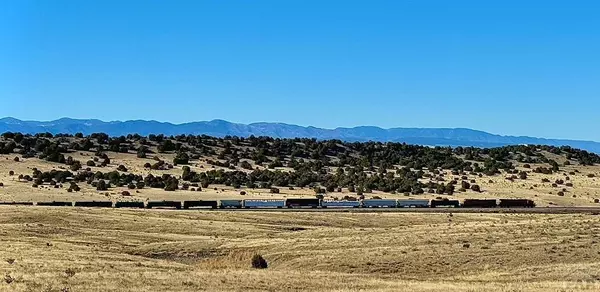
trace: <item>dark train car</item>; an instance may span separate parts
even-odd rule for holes
[[[463,202],[462,207],[469,208],[493,208],[497,207],[497,200],[495,199],[465,199]]]
[[[287,198],[285,202],[285,206],[289,208],[317,208],[320,204],[320,200],[316,198]]]
[[[69,206],[69,207],[73,206],[72,202],[60,201],[52,201],[50,202],[37,202],[36,205],[39,206]]]
[[[134,201],[119,201],[115,202],[115,208],[145,208],[144,202]]]
[[[506,208],[514,208],[512,207],[521,208],[531,208],[535,207],[535,203],[533,200],[525,199],[500,199],[499,207]]]
[[[433,199],[435,200],[431,200],[430,205],[432,208],[437,207],[460,207],[460,203],[458,200],[440,199]]]
[[[146,208],[150,209],[153,208],[172,208],[181,209],[181,205],[182,206],[180,201],[150,201],[146,203]]]
[[[93,207],[108,208],[112,208],[113,204],[111,201],[76,201],[74,205],[77,207]]]
[[[238,209],[243,207],[243,201],[241,200],[220,200],[219,203],[219,208],[224,209],[229,208],[233,208]]]
[[[218,203],[215,199],[215,201],[209,200],[199,200],[197,201],[184,201],[183,203],[183,207],[184,209],[195,208],[210,208],[214,209],[218,207]]]
[[[20,205],[31,206],[35,204],[32,202],[14,201],[2,201],[1,203],[0,201],[0,205]]]

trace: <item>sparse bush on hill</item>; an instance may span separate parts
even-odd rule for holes
[[[146,158],[147,156],[147,154],[146,154],[148,150],[147,147],[143,146],[141,146],[137,151],[136,155],[138,159],[139,158]]]
[[[166,177],[164,190],[167,191],[173,191],[178,190],[179,184],[178,180],[176,178],[172,177],[168,176],[170,177]]]
[[[187,183],[183,183],[181,187],[182,190],[188,190],[190,185]]]
[[[69,189],[73,191],[78,192],[81,190],[79,186],[74,182],[71,182],[70,185]]]
[[[315,194],[325,194],[326,192],[326,190],[320,187],[316,187],[312,190],[314,190]]]
[[[182,164],[188,164],[189,162],[189,157],[187,153],[183,152],[178,152],[175,157],[174,156],[173,162],[175,165]]]
[[[551,169],[543,167],[538,167],[532,171],[535,173],[550,174],[554,173],[553,172]]]
[[[80,162],[78,161],[76,161],[72,163],[69,168],[72,171],[77,171],[81,169],[82,167]]]
[[[253,169],[251,164],[247,161],[246,162],[245,160],[240,163],[240,167],[244,169],[251,170]]]
[[[162,153],[176,150],[179,147],[170,140],[164,140],[159,144],[157,148],[158,152]]]
[[[109,186],[103,179],[100,179],[96,184],[96,190],[99,191],[107,191]]]
[[[467,181],[462,181],[461,184],[461,188],[464,189],[470,189],[471,187],[470,183],[466,182]]]
[[[519,177],[521,180],[525,180],[529,177],[528,176],[527,172],[523,171],[522,171],[520,172],[519,173]]]

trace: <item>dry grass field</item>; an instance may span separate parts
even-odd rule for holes
[[[3,278],[0,284],[0,291],[354,291],[600,291],[600,215],[466,214],[330,213],[135,210],[1,206],[0,211],[0,268]],[[269,268],[264,270],[251,269],[250,259],[253,254],[261,254],[269,262]]]

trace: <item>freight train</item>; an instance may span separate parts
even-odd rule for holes
[[[434,208],[444,207],[449,208],[531,208],[536,206],[534,201],[527,199],[465,199],[462,203],[458,200],[452,199],[389,199],[366,199],[358,201],[352,201],[326,200],[314,198],[288,198],[286,199],[256,199],[234,200],[208,200],[186,201],[149,201],[145,202],[137,201],[119,201],[115,202],[109,201],[78,201],[74,202],[64,201],[38,202],[34,204],[40,206],[53,206],[57,207],[64,206],[109,208],[144,208],[148,209],[157,208],[192,209],[271,209],[294,208],[310,208],[314,209],[321,208]],[[34,205],[33,202],[0,202],[0,205]]]

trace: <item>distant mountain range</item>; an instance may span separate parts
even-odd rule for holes
[[[263,123],[239,124],[221,120],[217,120],[176,124],[163,122],[139,120],[106,122],[94,119],[74,119],[64,118],[53,121],[42,122],[38,121],[24,121],[13,118],[1,118],[0,123],[0,133],[9,131],[34,134],[42,132],[59,133],[69,133],[73,134],[79,132],[86,134],[101,132],[114,136],[124,135],[137,133],[141,135],[158,134],[172,135],[183,134],[205,135],[220,137],[227,135],[245,137],[252,135],[259,136],[269,136],[279,138],[292,138],[301,137],[323,139],[338,139],[348,141],[362,141],[405,142],[411,144],[434,146],[459,146],[496,147],[508,145],[533,144],[561,146],[566,145],[600,154],[600,143],[591,141],[537,138],[521,136],[503,136],[465,128],[396,128],[386,129],[370,126],[363,126],[351,128],[324,129],[313,127],[308,127],[279,123]]]

